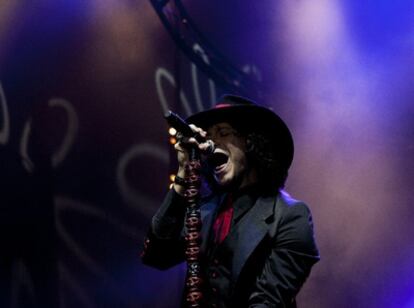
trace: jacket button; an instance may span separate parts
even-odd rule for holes
[[[217,277],[217,273],[216,272],[212,272],[211,275],[212,278],[216,278]]]
[[[218,259],[213,259],[213,263],[216,265],[220,264],[219,263]]]
[[[217,293],[217,290],[214,286],[212,289],[213,293]]]

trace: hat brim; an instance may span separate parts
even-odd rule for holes
[[[194,114],[186,119],[187,123],[193,124],[206,130],[212,125],[223,122],[236,123],[240,126],[241,125],[246,132],[260,132],[268,136],[275,144],[278,150],[278,156],[286,170],[289,168],[293,160],[294,150],[293,138],[289,129],[283,120],[271,110],[258,105],[234,105],[232,106],[227,106],[211,109]]]

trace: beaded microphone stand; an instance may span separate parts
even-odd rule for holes
[[[193,145],[189,147],[189,161],[185,167],[185,191],[184,195],[187,205],[185,220],[186,233],[185,240],[186,244],[185,253],[187,263],[186,284],[186,303],[188,308],[198,308],[202,307],[203,294],[201,289],[202,287],[202,275],[200,267],[200,252],[201,238],[200,234],[201,228],[201,215],[198,203],[199,199],[199,193],[201,185],[201,169],[200,152],[197,146]],[[165,117],[170,126],[173,127],[185,137],[194,137],[200,142],[208,142],[204,138],[194,133],[187,123],[176,114],[171,111],[167,111]],[[214,145],[210,142],[210,152],[213,151]]]
[[[186,183],[185,198],[187,202],[187,207],[185,221],[186,231],[186,235],[185,239],[186,243],[186,247],[185,252],[187,264],[186,285],[186,298],[187,306],[193,308],[202,307],[201,303],[203,298],[203,294],[201,289],[202,283],[202,275],[200,267],[200,249],[201,239],[200,235],[201,227],[201,214],[198,204],[199,196],[199,192],[201,184],[201,170],[200,153],[194,146],[190,150],[190,159],[186,167],[185,179]]]

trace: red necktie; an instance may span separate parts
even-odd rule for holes
[[[228,234],[230,230],[233,213],[233,206],[232,197],[230,193],[226,198],[225,202],[220,209],[220,210],[215,220],[213,227],[214,232],[215,236],[215,240],[216,244],[220,244],[226,237]]]

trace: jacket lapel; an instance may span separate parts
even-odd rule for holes
[[[275,206],[276,199],[274,195],[270,197],[260,197],[255,204],[245,216],[240,221],[235,227],[223,243],[227,242],[226,244],[234,247],[232,270],[232,282],[236,282],[241,271],[248,258],[260,242],[265,236],[268,230],[268,224],[267,219],[273,215]]]

